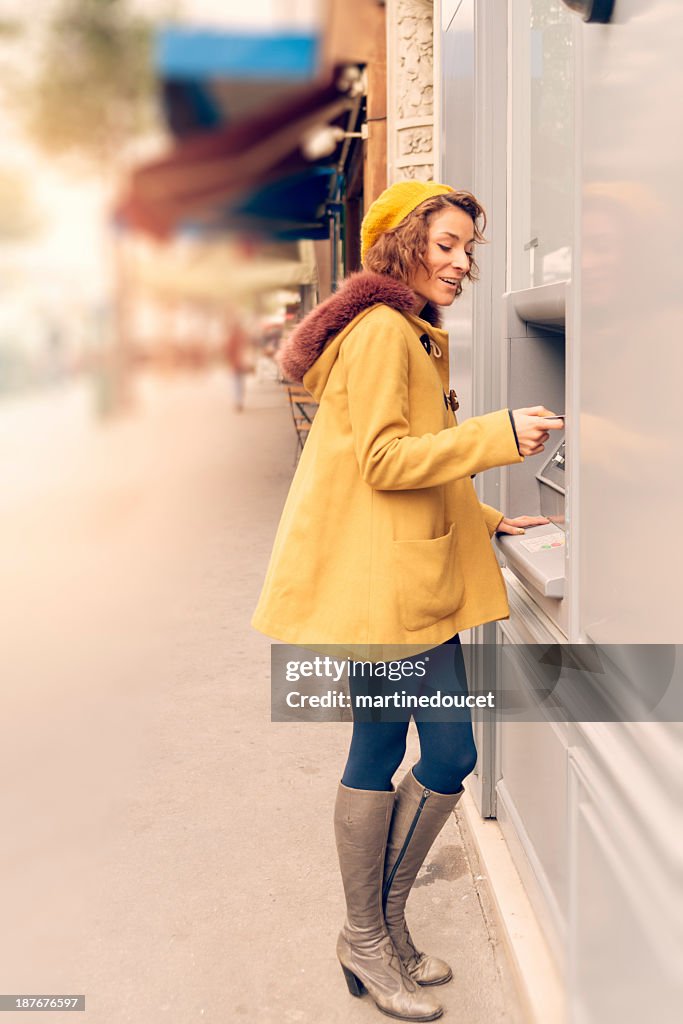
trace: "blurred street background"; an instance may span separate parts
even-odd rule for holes
[[[332,830],[332,808],[350,725],[272,725],[269,707],[269,641],[249,628],[281,507],[313,410],[291,403],[273,357],[282,337],[344,270],[336,159],[354,141],[341,138],[361,112],[357,69],[336,70],[337,57],[320,54],[320,11],[314,1],[239,4],[193,0],[46,0],[30,9],[2,0],[0,16],[3,157],[0,161],[0,551],[3,569],[1,660],[4,667],[0,727],[0,990],[5,993],[84,993],[93,1024],[135,1021],[302,1021],[373,1020],[377,1012],[368,1000],[350,1002],[333,951],[344,910]],[[486,1024],[519,1020],[518,1001],[475,861],[454,821],[437,846],[415,900],[415,919],[425,938],[459,952],[461,981],[450,995],[451,1019]]]

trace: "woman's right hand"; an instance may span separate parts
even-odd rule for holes
[[[524,456],[529,456],[539,454],[544,451],[544,444],[550,437],[548,430],[564,430],[564,419],[550,419],[554,414],[543,406],[536,406],[514,410],[512,414],[514,420],[520,454]]]

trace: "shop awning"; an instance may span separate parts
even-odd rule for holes
[[[160,30],[156,37],[156,66],[164,77],[191,79],[219,78],[224,80],[237,79],[307,81],[314,77],[318,67],[318,39],[315,33],[283,30],[263,32],[227,32],[171,26]]]
[[[315,32],[270,31],[262,32],[243,32],[173,26],[160,29],[156,37],[155,64],[160,82],[165,118],[175,137],[182,138],[198,131],[211,130],[255,113],[292,96],[297,90],[315,80],[319,76],[320,40]]]
[[[181,141],[167,157],[143,166],[132,175],[126,195],[118,207],[117,214],[124,223],[159,237],[165,237],[184,223],[219,228],[230,223],[232,210],[242,223],[251,215],[259,217],[257,194],[264,193],[270,204],[266,217],[273,214],[272,203],[281,211],[288,191],[294,190],[294,222],[309,225],[314,221],[319,230],[325,225],[324,210],[315,211],[306,201],[306,179],[313,189],[309,196],[317,202],[321,195],[321,182],[333,174],[335,166],[313,165],[305,159],[299,146],[306,130],[321,124],[344,123],[351,101],[331,82],[310,89],[295,99],[238,123]]]
[[[235,227],[242,227],[278,239],[320,239],[329,237],[329,224],[327,214],[328,198],[334,190],[337,175],[334,168],[314,166],[265,185],[250,194],[231,208],[229,216]]]

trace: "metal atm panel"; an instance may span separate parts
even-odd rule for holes
[[[500,536],[496,542],[507,566],[556,624],[566,632],[565,614],[562,605],[566,589],[565,513],[567,449],[563,433],[553,435],[543,456],[527,458],[524,463],[505,469],[506,513],[512,517],[523,514],[544,514],[551,520],[549,524],[529,529],[521,536]],[[519,408],[543,402],[557,413],[563,413],[565,408],[565,312],[567,283],[560,282],[505,295],[507,333],[507,403],[510,408]]]

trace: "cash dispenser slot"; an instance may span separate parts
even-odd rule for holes
[[[565,594],[566,563],[565,534],[565,511],[567,450],[564,435],[554,431],[539,468],[539,457],[527,459],[523,465],[506,469],[506,514],[512,516],[539,513],[551,520],[548,524],[528,529],[522,536],[500,535],[497,543],[509,569],[529,588],[546,598],[561,601]],[[508,376],[507,403],[511,409],[544,402],[556,412],[563,413],[565,409],[565,334],[566,282],[561,282],[522,291],[508,293],[504,299],[506,307]]]

